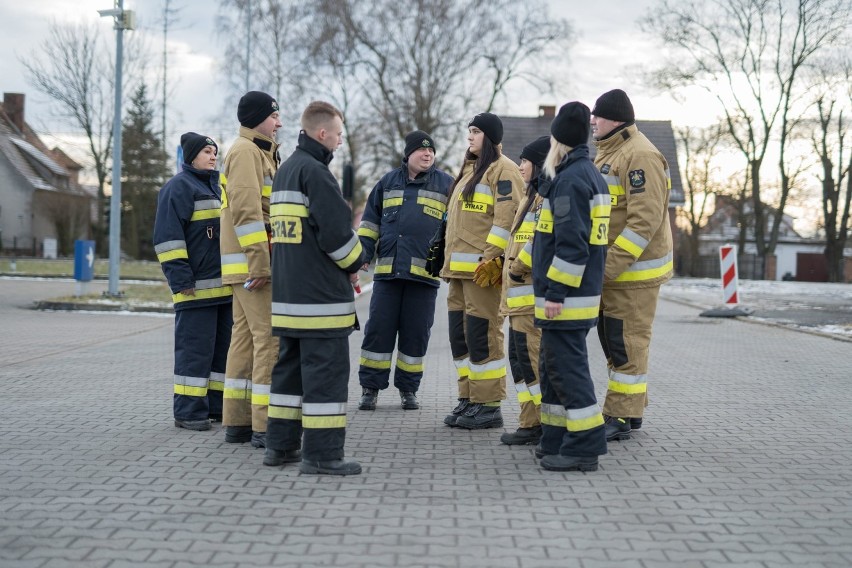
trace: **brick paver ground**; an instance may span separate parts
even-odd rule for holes
[[[851,566],[852,562],[852,344],[740,321],[699,318],[697,309],[663,300],[660,304],[652,350],[651,401],[643,428],[628,442],[612,444],[597,473],[549,473],[538,468],[531,448],[501,446],[498,431],[465,431],[444,427],[441,419],[455,403],[455,388],[446,333],[443,288],[418,411],[401,411],[395,390],[381,392],[376,412],[358,411],[357,358],[362,334],[353,334],[347,453],[365,466],[362,476],[342,478],[299,475],[297,467],[264,468],[260,449],[224,443],[220,426],[206,433],[176,430],[171,421],[172,318],[159,316],[36,312],[20,308],[27,298],[47,297],[50,284],[0,279],[0,567],[240,566],[699,567]],[[599,395],[605,391],[603,363],[594,335],[589,340]],[[506,431],[516,428],[516,402],[505,403]],[[358,300],[361,322],[366,320],[367,297]]]

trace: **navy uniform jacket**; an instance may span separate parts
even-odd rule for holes
[[[595,326],[597,322],[607,250],[607,235],[610,211],[610,198],[607,186],[600,174],[589,159],[589,147],[585,143],[570,151],[556,169],[556,176],[550,181],[541,181],[538,192],[544,198],[536,225],[532,249],[533,284],[535,297],[535,325],[544,329],[587,329]],[[562,313],[550,320],[546,319],[544,310],[546,300],[564,304]]]
[[[433,166],[410,181],[407,162],[403,162],[401,166],[385,174],[372,190],[368,198],[358,232],[367,263],[376,255],[375,280],[405,279],[423,282],[438,288],[441,280],[430,275],[425,268],[429,241],[441,225],[447,206],[447,200],[453,181],[449,175]]]
[[[159,192],[154,228],[153,241],[158,259],[173,295],[175,310],[227,303],[231,301],[232,292],[230,286],[222,284],[219,246],[221,193],[219,185],[219,172],[215,170],[198,170],[184,163],[182,171],[168,181]],[[195,288],[195,296],[177,293],[190,288]]]
[[[343,198],[338,183],[327,166],[334,154],[302,131],[296,149],[280,167],[274,178],[270,206],[270,220],[272,227],[272,320],[273,334],[290,337],[339,337],[349,335],[356,325],[354,294],[348,275],[358,271],[364,262],[363,249],[357,235],[351,226],[351,209]]]

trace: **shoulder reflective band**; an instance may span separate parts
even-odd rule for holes
[[[270,201],[270,216],[293,216],[305,218],[309,216],[309,198],[300,191],[277,191],[272,194]]]

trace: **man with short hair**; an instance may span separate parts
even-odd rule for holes
[[[268,94],[251,90],[240,99],[237,115],[241,125],[239,135],[226,156],[222,173],[221,254],[223,282],[233,286],[233,326],[225,376],[223,415],[226,442],[235,443],[251,442],[254,447],[264,448],[271,372],[277,356],[276,342],[272,336],[270,323],[271,287],[267,285],[271,276],[269,240],[269,202],[272,180],[278,161],[275,134],[281,126],[278,103]]]
[[[385,174],[369,194],[358,232],[367,262],[377,257],[368,319],[362,344],[359,373],[363,394],[359,404],[360,410],[375,410],[379,391],[388,388],[394,345],[397,349],[394,386],[399,390],[402,410],[415,410],[420,407],[416,396],[424,370],[424,360],[434,319],[435,303],[440,280],[426,270],[429,242],[442,223],[453,178],[435,167],[435,145],[430,135],[419,129],[406,135],[404,154],[401,166]]]
[[[272,332],[279,337],[279,358],[273,371],[264,466],[276,466],[301,460],[300,472],[310,474],[354,475],[362,472],[359,462],[344,460],[344,450],[349,369],[349,336],[358,326],[355,310],[353,286],[358,282],[357,272],[364,262],[363,248],[351,225],[351,212],[328,165],[342,141],[343,114],[327,102],[316,101],[309,104],[302,115],[298,146],[276,173],[271,203],[273,274]]]
[[[606,441],[627,440],[632,430],[640,429],[647,400],[647,376],[650,341],[660,286],[671,278],[673,273],[672,238],[668,212],[670,181],[668,165],[664,157],[637,128],[632,103],[624,91],[616,89],[600,95],[592,111],[591,126],[597,149],[595,164],[608,184],[612,207],[598,333],[607,361],[609,380],[603,413],[606,417]]]

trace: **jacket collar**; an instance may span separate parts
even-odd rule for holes
[[[333,152],[330,151],[319,142],[307,135],[304,131],[300,131],[298,141],[297,148],[303,150],[317,160],[327,165],[333,160]]]
[[[270,157],[272,160],[277,149],[277,145],[274,140],[258,132],[257,130],[241,126],[239,130],[240,137],[245,138],[253,143],[262,151]]]
[[[220,175],[218,170],[203,170],[197,169],[193,167],[189,164],[184,163],[182,169],[193,175],[207,184],[211,179],[218,180]]]
[[[563,159],[555,169],[557,173],[558,173],[566,168],[571,164],[581,159],[589,157],[589,148],[587,144],[582,144],[573,148]]]
[[[596,147],[601,151],[608,151],[618,147],[630,138],[636,136],[638,132],[638,129],[634,121],[633,123],[626,124],[614,130],[603,139],[595,141]]]

